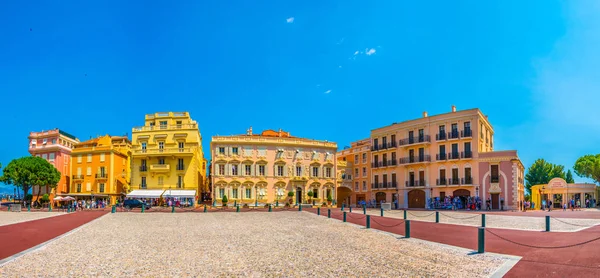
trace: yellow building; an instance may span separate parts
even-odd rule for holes
[[[570,200],[578,201],[582,207],[586,207],[586,202],[589,202],[593,208],[595,206],[595,202],[597,198],[597,186],[593,184],[582,183],[578,184],[568,184],[563,178],[554,178],[546,184],[535,185],[531,187],[531,201],[535,203],[535,208],[540,209],[542,204],[551,200],[553,204],[552,208],[560,208],[565,204],[569,205]]]
[[[203,155],[200,132],[196,121],[192,120],[188,112],[166,112],[164,113],[146,114],[144,126],[132,128],[132,190],[126,197],[156,199],[169,197],[189,199],[195,198],[199,195],[208,191],[206,180],[206,168],[207,162]]]
[[[64,196],[71,196],[77,199],[91,200],[105,200],[111,204],[115,204],[116,200],[123,197],[129,187],[130,173],[130,169],[131,143],[127,137],[115,136],[106,135],[83,142],[75,144],[71,156],[71,173],[73,173],[70,184],[70,193],[64,194],[58,194]]]

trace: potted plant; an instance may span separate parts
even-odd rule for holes
[[[294,192],[293,191],[289,191],[288,193],[289,201],[288,200],[289,204],[291,204],[293,203]]]
[[[223,207],[227,207],[227,204],[228,200],[226,195],[224,195],[222,199],[222,205]]]
[[[332,198],[331,194],[330,193],[327,195],[327,199],[328,205],[331,205],[333,199]]]
[[[309,191],[308,192],[307,194],[309,198],[309,202],[310,202],[312,198],[314,195],[315,194],[311,191],[313,190]]]
[[[327,203],[325,202],[323,202],[322,205],[322,207],[327,207]]]

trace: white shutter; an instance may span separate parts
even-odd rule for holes
[[[266,164],[264,165],[265,171],[265,176],[268,176],[269,175],[268,170],[268,166],[267,168],[268,164]]]

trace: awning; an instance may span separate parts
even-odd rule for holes
[[[97,198],[105,197],[109,197],[109,195],[105,194],[101,194],[83,193],[64,193],[62,194],[58,194],[59,196],[63,196],[63,197],[67,196],[76,197],[99,197]]]
[[[195,198],[196,194],[196,191],[194,190],[172,190],[166,189],[163,195],[164,198],[172,197],[181,198]]]
[[[126,195],[126,197],[131,198],[161,198],[159,197],[163,194],[164,190],[133,190],[133,191]]]

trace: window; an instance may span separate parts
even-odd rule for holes
[[[158,158],[158,164],[163,165],[165,164],[165,159],[163,157],[159,157],[161,158]]]
[[[276,159],[281,159],[283,156],[283,151],[281,150],[277,150],[276,157]]]
[[[238,190],[239,189],[236,188],[232,189],[232,198],[238,198]]]
[[[52,144],[56,144],[57,140],[56,139],[52,139],[52,142],[51,140]]]
[[[458,170],[460,169],[456,168],[453,168],[452,171],[452,184],[459,184],[458,180],[459,180],[458,174]]]
[[[396,152],[392,152],[391,155],[391,165],[395,165],[396,163]]]
[[[87,154],[87,162],[92,162],[92,154]]]
[[[499,181],[499,176],[498,165],[491,165],[491,180],[490,182],[494,183],[498,183]]]
[[[104,167],[100,167],[99,170],[99,177],[106,177],[106,168]]]
[[[223,147],[219,147],[219,153],[220,155],[224,155],[225,153],[225,148]]]
[[[439,148],[439,158],[440,160],[444,160],[446,159],[445,146],[446,145],[440,145]]]
[[[319,192],[318,188],[315,188],[313,191],[313,198],[318,198]]]
[[[218,175],[225,175],[225,165],[221,164],[219,164],[218,167]]]
[[[331,172],[332,168],[331,167],[327,167],[325,168],[326,172],[326,176],[327,178],[331,178],[332,170]]]
[[[244,156],[249,157],[253,156],[252,155],[252,149],[247,147],[245,147],[244,150]]]
[[[80,163],[82,162],[82,155],[78,155],[77,158],[77,162]]]
[[[357,178],[359,175],[359,169],[357,168],[354,169],[355,171],[354,170],[355,174],[354,174]]]
[[[301,177],[302,175],[302,166],[296,166],[296,175],[297,177]]]
[[[234,155],[238,155],[238,147],[232,147],[232,154]]]
[[[251,188],[246,188],[245,191],[246,195],[246,199],[251,199],[251,192],[252,192]]]
[[[176,125],[178,129],[182,128],[182,121],[176,121]]]
[[[81,193],[82,187],[81,183],[78,183],[76,186],[76,191],[77,193]]]
[[[251,174],[251,165],[247,164],[243,167],[245,167],[245,174],[246,176],[250,176]]]
[[[222,199],[225,194],[225,190],[222,188],[220,188],[219,191],[219,197]]]
[[[266,165],[259,165],[259,174],[260,176],[264,176],[266,175],[265,166]]]
[[[92,167],[87,167],[87,170],[86,175],[90,176],[92,171],[91,168]]]
[[[312,177],[318,177],[319,171],[318,172],[319,168],[317,166],[313,166],[312,169]]]
[[[233,176],[237,176],[238,174],[238,165],[231,165],[231,170],[232,170],[231,172]]]
[[[282,165],[278,165],[277,168],[277,176],[281,176],[280,177],[284,175],[284,166]]]
[[[146,181],[146,177],[141,177],[141,182],[140,187],[143,189],[145,189],[147,185]]]
[[[177,170],[181,171],[184,170],[184,159],[180,158],[178,160],[177,166]]]
[[[178,176],[177,188],[183,188],[184,186],[183,176]]]
[[[182,152],[185,147],[185,143],[183,142],[178,142],[178,147],[180,152]]]
[[[48,158],[47,154],[42,154],[42,158],[47,160]]]
[[[367,172],[366,167],[363,167],[362,170],[362,176],[365,177],[367,176]],[[356,176],[358,177],[358,173]]]
[[[357,182],[359,181],[355,182],[355,191],[359,191],[359,182]]]
[[[409,144],[415,143],[414,142],[414,131],[409,131],[408,136],[409,140]]]
[[[164,150],[164,144],[165,142],[163,141],[162,141],[158,142],[159,151],[160,149],[162,153],[162,150]]]
[[[396,187],[397,186],[397,182],[396,175],[395,173],[392,173],[391,177],[392,187]]]
[[[105,192],[105,185],[104,183],[100,183],[99,186],[99,192],[101,193]]]
[[[392,147],[396,145],[396,135],[391,135],[391,141],[390,143]]]
[[[354,157],[354,161],[357,165],[359,162],[359,157],[360,156],[356,155]]]
[[[262,147],[258,149],[258,156],[263,157],[267,156],[266,155],[266,148]]]
[[[160,176],[158,178],[158,185],[163,185],[164,181],[164,177]]]
[[[439,184],[444,185],[446,184],[446,174],[445,169],[440,169],[439,178]]]
[[[141,145],[142,152],[145,152],[147,147],[147,143],[146,142],[142,142]]]
[[[101,153],[100,156],[100,162],[104,162],[105,160],[105,153]]]
[[[160,128],[161,129],[166,129],[167,127],[167,121],[161,121],[159,122]]]
[[[465,175],[464,173],[465,179],[465,184],[472,184],[471,172],[471,168],[467,167],[466,169],[465,167]]]
[[[80,176],[82,175],[82,172],[80,167],[78,167],[77,170],[77,175]]]
[[[86,191],[91,191],[91,183],[89,182],[87,182],[86,187]]]
[[[368,154],[364,153],[362,155],[362,162],[365,163],[367,162],[367,155]]]
[[[364,188],[361,190],[366,191],[367,189],[367,185],[366,181],[363,181],[362,187]]]

